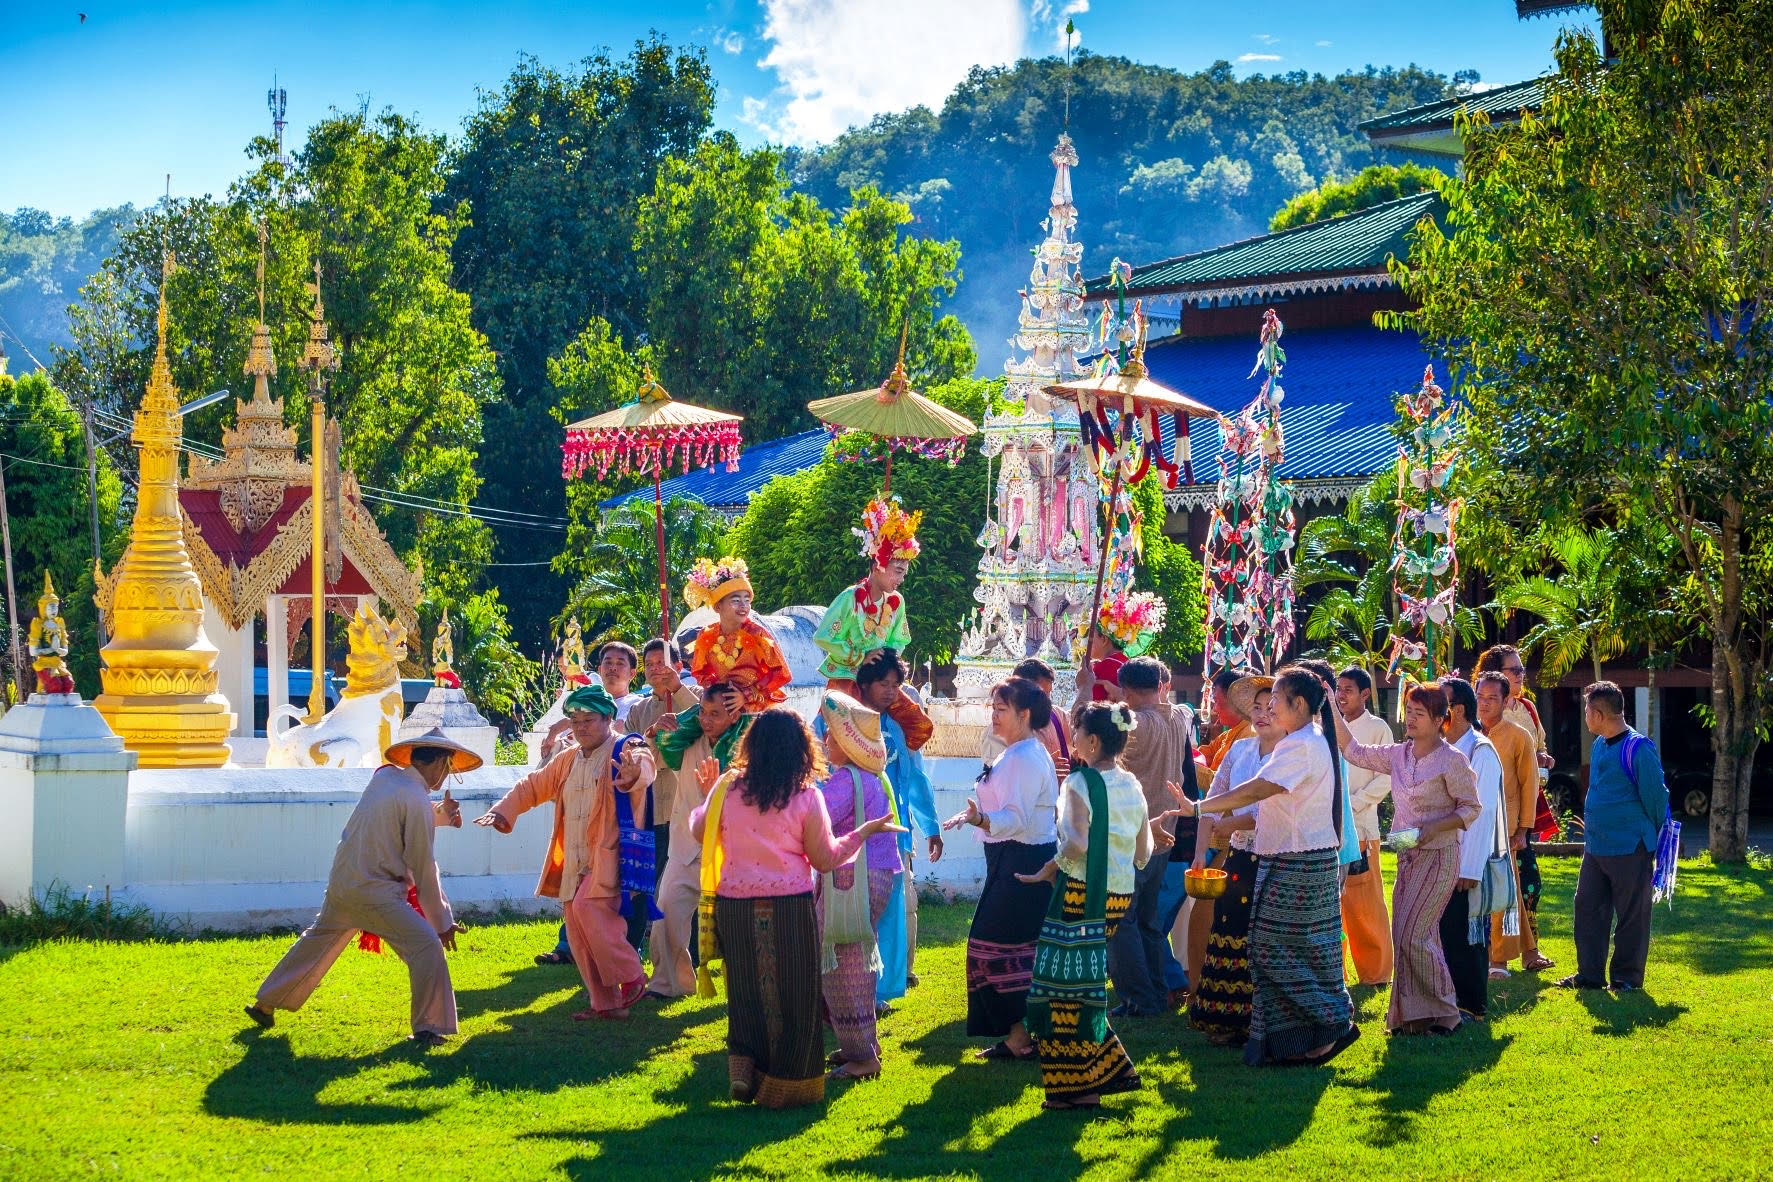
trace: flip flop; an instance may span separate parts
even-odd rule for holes
[[[828,1081],[839,1081],[844,1080],[863,1081],[876,1080],[880,1075],[880,1068],[876,1067],[873,1071],[867,1072],[853,1071],[847,1063],[835,1068],[828,1072],[826,1077]]]
[[[572,965],[573,961],[570,956],[551,951],[543,954],[537,954],[534,958],[534,963],[539,966],[548,965]]]
[[[982,1060],[1005,1060],[1028,1061],[1038,1058],[1038,1052],[1032,1045],[1024,1052],[1016,1052],[1006,1041],[1001,1040],[990,1047],[975,1054],[975,1058]]]
[[[1073,1101],[1056,1099],[1048,1099],[1043,1101],[1041,1108],[1045,1110],[1062,1110],[1095,1109],[1100,1109],[1099,1099]]]
[[[1334,1042],[1329,1050],[1321,1056],[1294,1061],[1287,1061],[1291,1064],[1317,1066],[1328,1063],[1359,1039],[1360,1035],[1360,1028],[1351,1024],[1349,1030]],[[1449,1035],[1452,1031],[1444,1031]]]

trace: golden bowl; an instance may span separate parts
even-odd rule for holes
[[[1228,886],[1228,876],[1225,870],[1213,868],[1205,868],[1198,870],[1191,869],[1185,872],[1185,889],[1188,896],[1199,899],[1217,899],[1224,894]]]

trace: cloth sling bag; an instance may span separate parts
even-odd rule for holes
[[[615,800],[618,823],[618,885],[621,892],[619,912],[625,917],[632,916],[635,897],[644,900],[649,921],[664,918],[653,897],[655,893],[656,844],[652,828],[650,787],[644,824],[637,823],[627,793],[614,786],[614,774],[612,769],[611,786]],[[638,735],[629,734],[618,737],[612,750],[611,769],[617,766],[629,742],[640,739]]]
[[[1520,935],[1517,885],[1514,862],[1509,853],[1506,821],[1503,807],[1496,810],[1493,828],[1492,850],[1486,859],[1483,875],[1476,885],[1468,891],[1468,942],[1473,945],[1482,943],[1489,928],[1491,915],[1503,914],[1502,932],[1506,936]]]
[[[1076,1038],[1086,1042],[1103,1042],[1107,1036],[1107,985],[1108,965],[1106,927],[1108,832],[1108,802],[1105,781],[1096,769],[1086,766],[1078,769],[1087,787],[1091,813],[1086,861],[1083,916],[1074,920],[1066,917],[1064,903],[1066,876],[1061,873],[1042,924],[1027,1003],[1026,1029],[1037,1038],[1052,1035],[1051,1006],[1067,1002],[1080,1007]]]
[[[821,972],[829,973],[837,968],[836,947],[841,944],[860,943],[866,946],[869,971],[878,973],[882,967],[872,921],[867,878],[868,871],[866,843],[853,861],[852,885],[848,888],[838,888],[834,870],[821,874],[821,894],[824,901]],[[845,766],[832,775],[847,773],[854,789],[853,829],[866,821],[863,777],[856,768]]]
[[[1672,898],[1676,883],[1680,845],[1681,824],[1673,818],[1671,804],[1665,806],[1665,815],[1659,828],[1652,874],[1652,903],[1667,900],[1672,910]],[[1635,732],[1629,732],[1619,749],[1620,766],[1633,786],[1637,786],[1635,767],[1637,753],[1643,746],[1653,746],[1651,739]]]
[[[700,869],[700,892],[697,938],[699,963],[696,970],[697,997],[709,998],[717,997],[711,970],[714,962],[723,959],[715,928],[715,901],[724,865],[724,849],[721,837],[721,822],[725,795],[738,776],[737,770],[723,774],[711,790],[704,805],[703,853]]]

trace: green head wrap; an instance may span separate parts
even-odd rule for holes
[[[603,687],[595,685],[579,687],[567,696],[563,705],[563,711],[569,715],[576,712],[594,712],[613,719],[617,713],[617,706],[615,702]]]

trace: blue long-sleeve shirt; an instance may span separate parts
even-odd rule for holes
[[[1597,736],[1591,749],[1589,786],[1584,809],[1586,852],[1601,856],[1619,856],[1656,850],[1659,830],[1668,810],[1668,796],[1660,755],[1653,743],[1640,743],[1634,759],[1634,776],[1628,776],[1620,756],[1627,737],[1637,733],[1630,728],[1609,740]]]
[[[881,717],[882,730],[887,750],[886,773],[896,799],[909,816],[904,823],[926,837],[940,832],[933,799],[933,791],[924,769],[921,753],[909,750],[902,728],[891,716],[883,713]],[[901,836],[908,840],[911,834]]]

